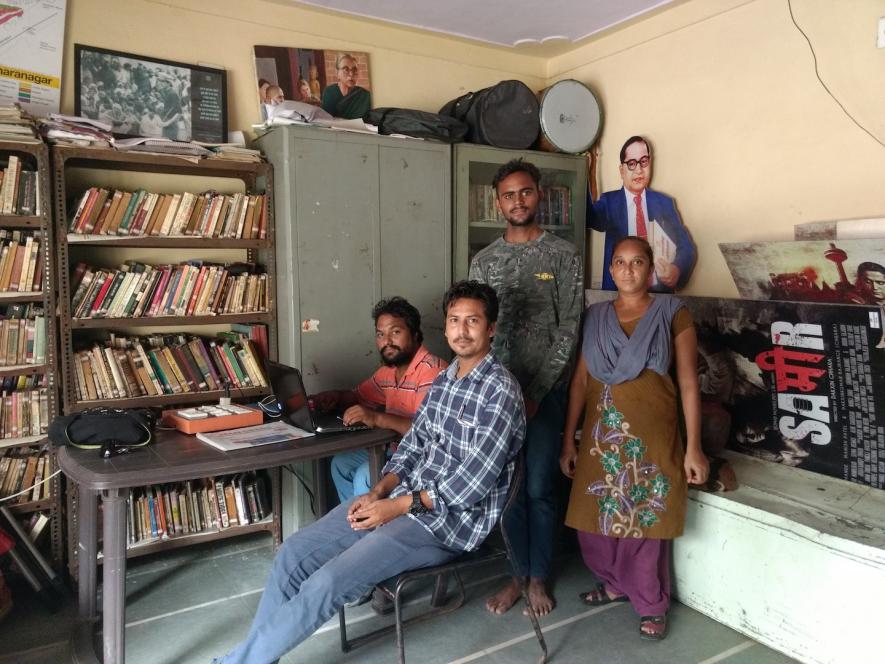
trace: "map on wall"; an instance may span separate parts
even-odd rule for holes
[[[38,117],[57,112],[61,96],[61,60],[64,47],[66,0],[8,0],[0,4],[0,105],[19,103],[23,109]]]
[[[66,6],[66,0],[7,0],[0,4],[0,105],[19,103],[23,109],[38,117],[58,112],[60,101],[60,89]]]

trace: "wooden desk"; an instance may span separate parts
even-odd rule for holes
[[[79,577],[79,624],[73,640],[75,662],[123,664],[125,660],[125,586],[127,531],[126,506],[128,490],[135,487],[270,468],[294,462],[309,461],[343,452],[369,448],[370,475],[377,478],[383,465],[385,446],[396,439],[396,433],[386,430],[369,430],[337,434],[331,434],[230,452],[223,452],[199,441],[195,437],[175,432],[161,431],[149,446],[106,460],[100,457],[97,450],[82,450],[71,447],[60,447],[58,457],[61,470],[79,489],[78,527]],[[97,511],[99,495],[102,501],[103,515],[103,563],[104,567],[102,608],[103,658],[97,659],[93,646],[93,630],[97,617],[97,556],[98,550]],[[273,497],[274,511],[280,508],[278,494]]]

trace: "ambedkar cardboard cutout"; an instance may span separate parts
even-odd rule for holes
[[[595,203],[588,204],[587,228],[605,233],[605,244],[602,289],[617,290],[608,269],[615,244],[628,234],[647,238],[654,252],[655,269],[649,291],[670,293],[685,287],[697,258],[695,247],[687,230],[682,223],[672,198],[648,187],[652,175],[653,157],[650,144],[642,136],[633,136],[626,141],[620,152],[619,172],[624,186],[620,189],[603,193]]]

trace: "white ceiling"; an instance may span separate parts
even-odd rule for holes
[[[558,45],[566,49],[576,42],[673,2],[675,0],[296,0],[301,4],[474,40],[500,46],[534,49],[537,45]]]

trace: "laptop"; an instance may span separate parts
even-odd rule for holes
[[[299,370],[276,362],[267,362],[267,369],[270,382],[276,398],[282,411],[282,420],[303,430],[319,434],[336,433],[365,430],[370,428],[363,424],[346,425],[338,418],[333,415],[316,413],[309,408],[307,394]]]

